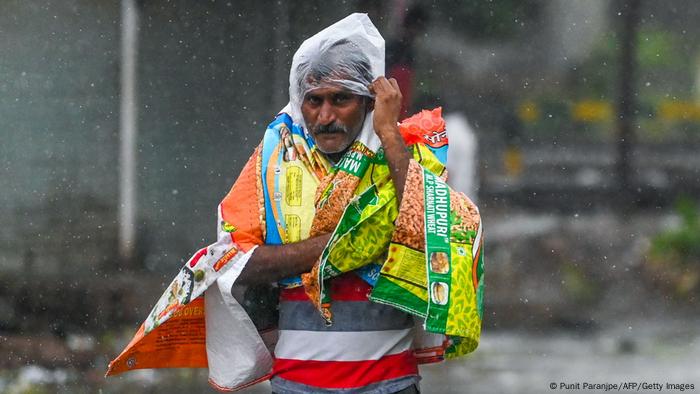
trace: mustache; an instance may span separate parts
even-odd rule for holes
[[[314,128],[314,134],[325,134],[344,133],[348,133],[348,130],[346,126],[339,124],[335,122],[327,125],[321,125]]]

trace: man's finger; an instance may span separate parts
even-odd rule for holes
[[[391,78],[390,77],[389,82],[397,91],[401,91],[400,90],[398,83],[395,78]]]
[[[389,90],[391,89],[391,85],[388,80],[384,77],[383,76],[378,78],[375,82],[376,84],[376,88],[380,89],[380,91],[384,92]]]

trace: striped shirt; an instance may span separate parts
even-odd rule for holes
[[[372,288],[352,272],[331,280],[331,289],[333,325],[327,326],[304,292],[302,287],[282,289],[280,297],[279,339],[275,348],[275,358],[271,382],[273,393],[354,393],[377,394],[393,393],[418,383],[419,378],[417,364],[412,348],[414,320],[411,316],[392,307],[370,302],[367,297]]]

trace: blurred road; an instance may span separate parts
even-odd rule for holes
[[[583,390],[583,383],[596,384],[618,384],[622,382],[692,384],[696,388],[685,392],[700,392],[700,371],[697,360],[700,349],[700,324],[695,320],[673,320],[652,324],[645,321],[620,321],[616,327],[584,335],[562,331],[527,333],[516,331],[489,332],[484,335],[480,346],[473,356],[440,364],[420,367],[423,377],[421,388],[423,393],[448,394],[476,393],[481,394],[524,394],[565,392],[570,394],[603,392],[603,390]],[[14,376],[0,375],[0,393],[24,393],[28,387],[42,387],[48,390],[31,392],[83,393],[217,393],[206,384],[206,370],[139,371],[92,383],[84,381],[84,376],[64,372],[63,384],[37,384],[43,372],[45,378],[56,375],[57,371],[31,370],[27,367]],[[240,392],[244,394],[258,394],[269,393],[269,384],[264,383]],[[581,389],[564,389],[560,384],[574,385],[581,384]],[[650,390],[623,390],[619,392],[659,392]],[[556,390],[549,389],[552,383],[557,385]],[[665,389],[661,392],[681,392]],[[32,384],[27,380],[33,378],[36,382]]]

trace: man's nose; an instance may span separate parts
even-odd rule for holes
[[[328,125],[332,123],[336,120],[336,116],[333,107],[330,102],[324,101],[321,106],[319,110],[318,123],[322,125]]]

